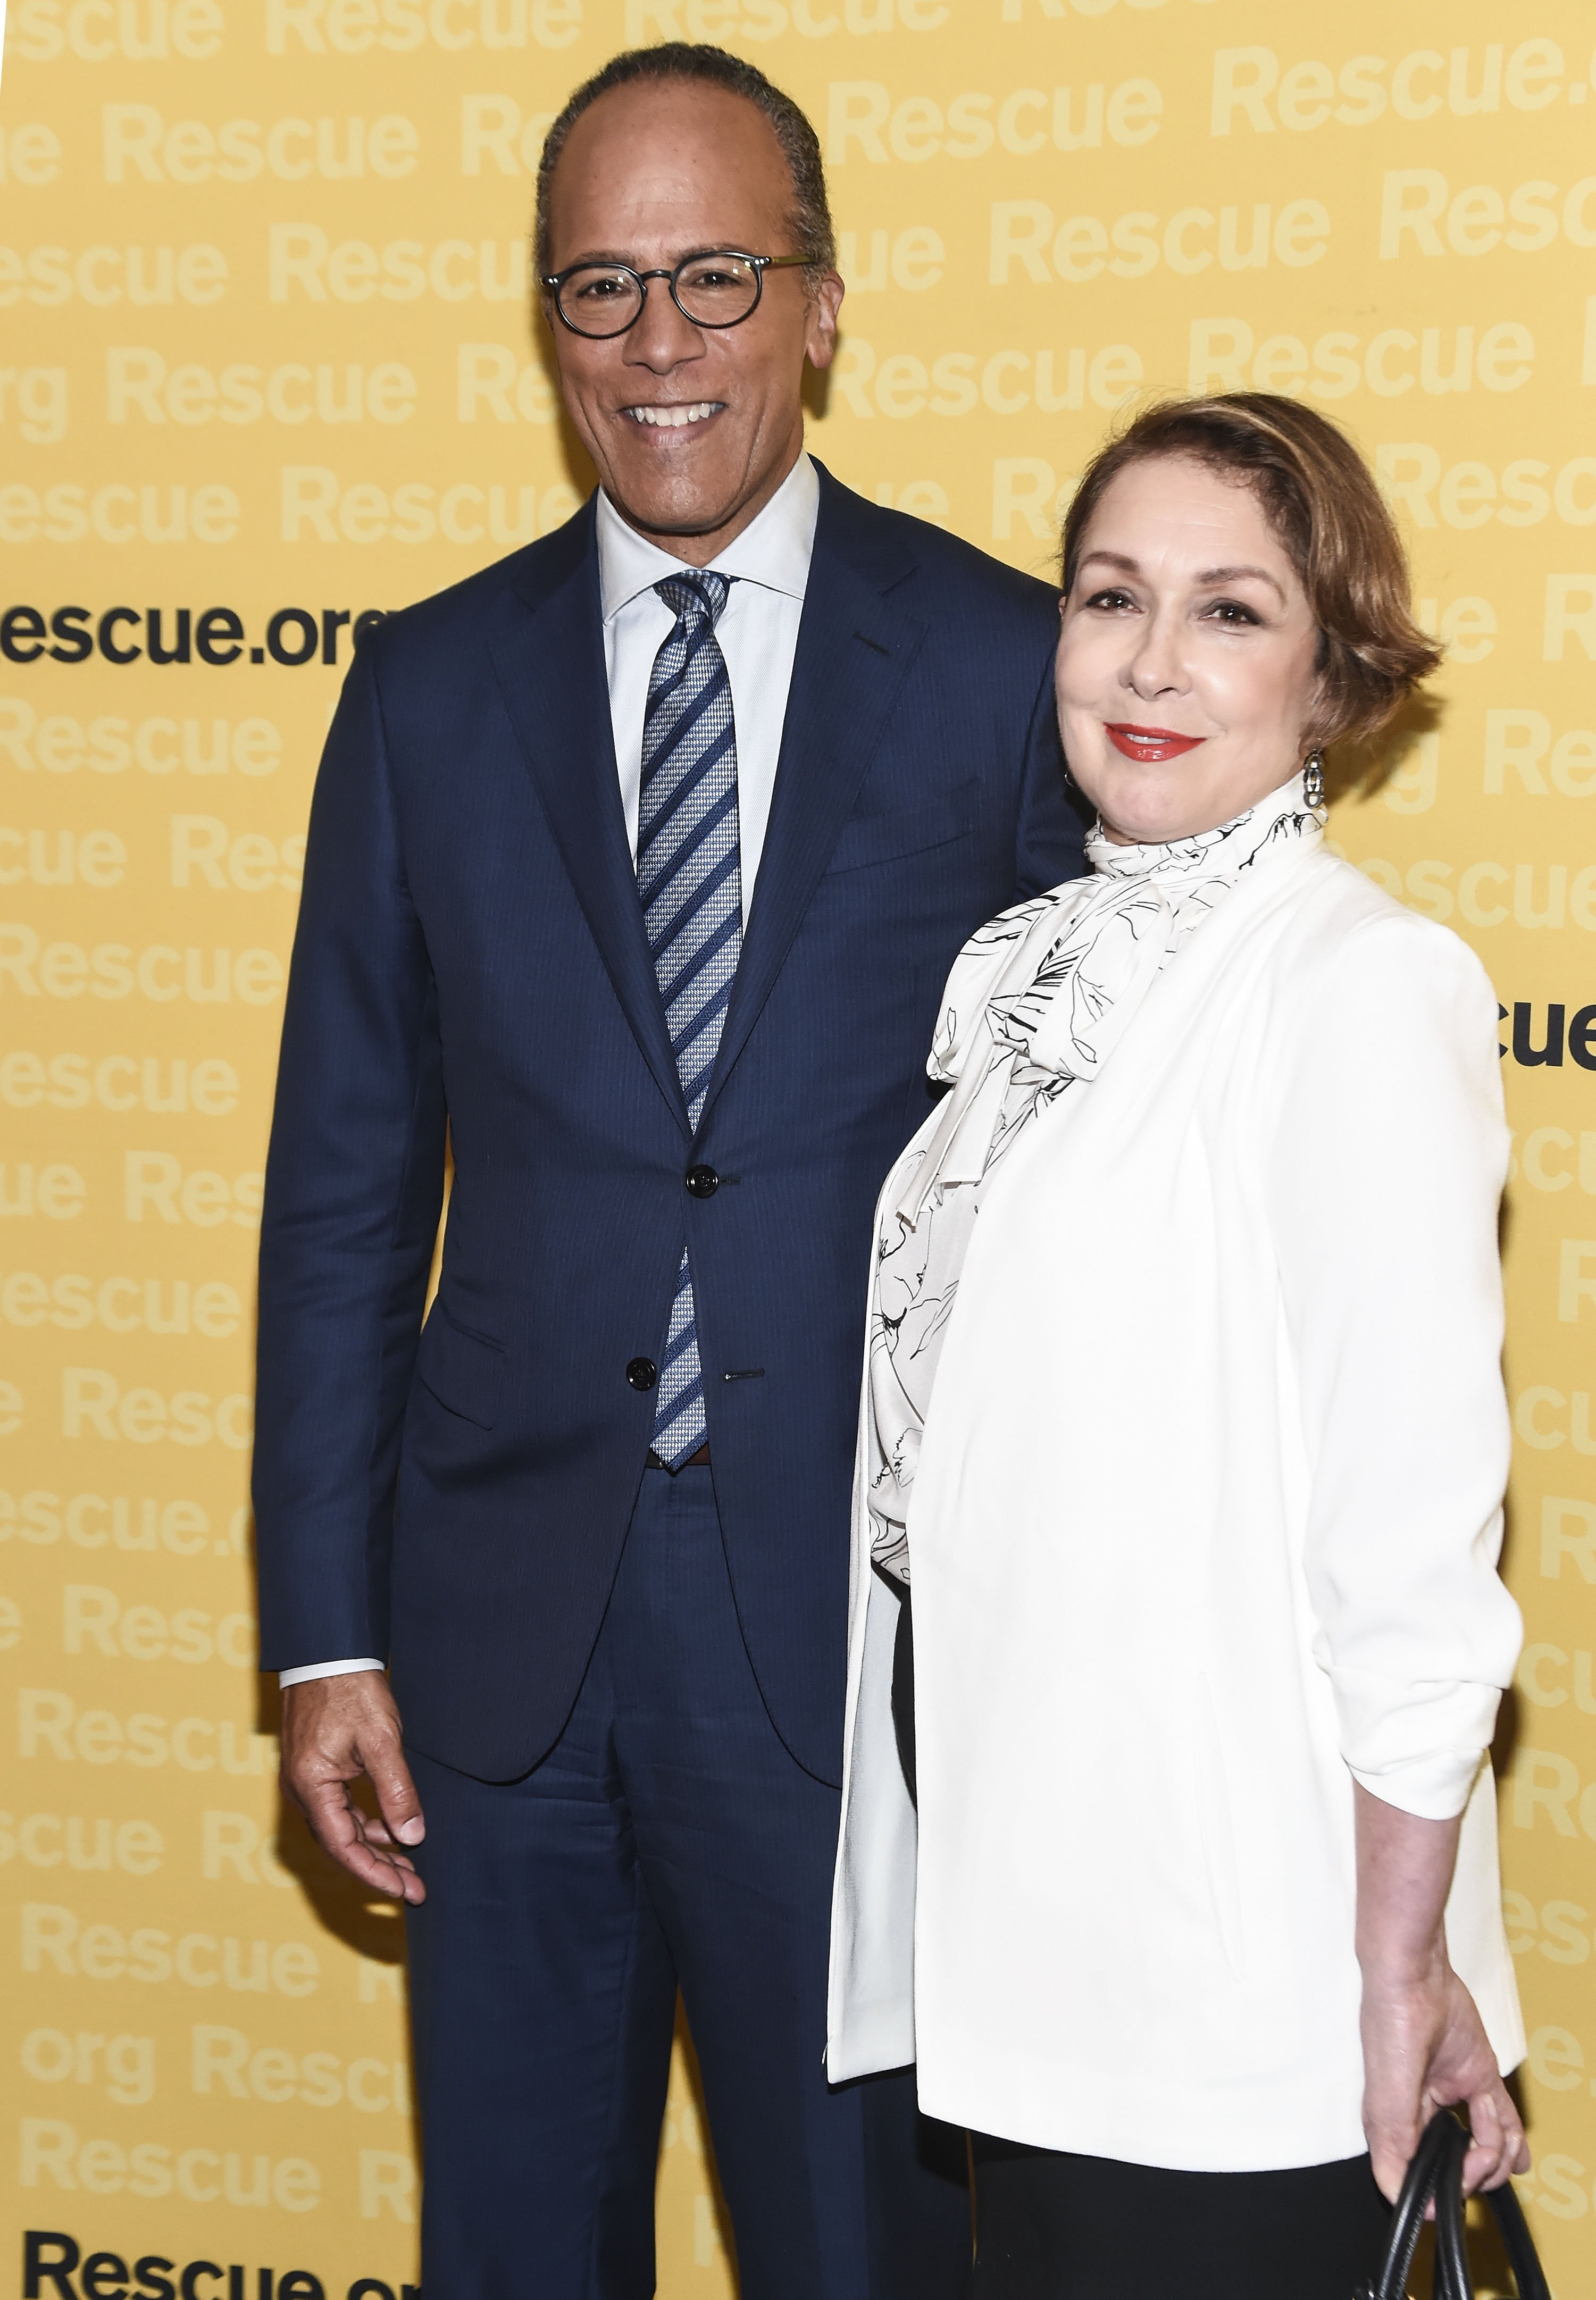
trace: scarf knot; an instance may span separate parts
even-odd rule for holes
[[[1116,1046],[1158,973],[1198,925],[1242,878],[1274,853],[1319,844],[1324,815],[1305,805],[1296,775],[1278,791],[1216,829],[1168,843],[1116,846],[1096,824],[1085,845],[1091,873],[1001,913],[970,938],[950,971],[927,1072],[933,1082],[951,1087],[934,1133],[898,1196],[896,1211],[911,1228],[943,1187],[980,1180],[1033,1112],[1071,1083],[1095,1079]]]

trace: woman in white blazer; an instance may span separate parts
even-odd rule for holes
[[[975,935],[952,970],[930,1071],[950,1089],[889,1177],[879,1207],[855,1523],[844,1821],[835,1895],[829,2070],[833,2081],[917,2060],[923,2108],[974,2134],[979,2300],[1344,2300],[1378,2260],[1386,2209],[1426,2114],[1443,2102],[1467,2107],[1470,2186],[1496,2185],[1528,2161],[1502,2078],[1524,2041],[1500,1913],[1489,1740],[1520,1642],[1517,1611],[1496,1575],[1508,1454],[1496,1216],[1507,1157],[1492,988],[1460,940],[1399,906],[1324,845],[1321,748],[1377,729],[1439,657],[1411,621],[1402,551],[1364,462],[1333,425],[1288,398],[1239,395],[1149,410],[1086,473],[1066,522],[1057,699],[1071,773],[1098,813],[1090,876],[1007,912]],[[906,1712],[907,1593],[913,1590],[913,1728]]]

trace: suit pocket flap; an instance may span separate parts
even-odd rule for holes
[[[979,786],[973,778],[953,792],[918,805],[871,814],[854,815],[843,824],[827,868],[838,871],[896,859],[938,847],[966,834],[972,824]]]
[[[418,1377],[434,1397],[447,1410],[485,1429],[493,1429],[498,1408],[505,1359],[503,1347],[455,1324],[440,1304],[436,1303],[422,1331],[417,1363]]]

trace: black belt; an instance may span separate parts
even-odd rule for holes
[[[681,1468],[710,1465],[710,1446],[706,1441],[681,1464]],[[670,1466],[651,1447],[648,1458],[648,1467],[670,1471]]]

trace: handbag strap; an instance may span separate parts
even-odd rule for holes
[[[1444,2110],[1433,2118],[1426,2127],[1409,2163],[1393,2213],[1384,2260],[1376,2279],[1366,2287],[1361,2300],[1405,2300],[1407,2283],[1428,2207],[1435,2197],[1441,2169],[1453,2146],[1452,2136],[1463,2137],[1455,2118]]]
[[[1426,2127],[1409,2165],[1393,2214],[1385,2258],[1376,2280],[1365,2286],[1360,2300],[1403,2300],[1426,2209],[1433,2201],[1435,2208],[1434,2300],[1474,2300],[1474,2287],[1468,2264],[1462,2174],[1469,2140],[1466,2130],[1450,2109],[1439,2111]],[[1487,2196],[1512,2269],[1519,2300],[1550,2300],[1550,2290],[1524,2215],[1509,2183]]]
[[[1486,2196],[1514,2274],[1519,2300],[1550,2300],[1550,2288],[1519,2202],[1510,2182],[1500,2187]]]
[[[1462,2128],[1450,2117],[1451,2136],[1438,2173],[1435,2194],[1434,2300],[1474,2300],[1474,2288],[1468,2262],[1462,2172],[1468,2143]]]

